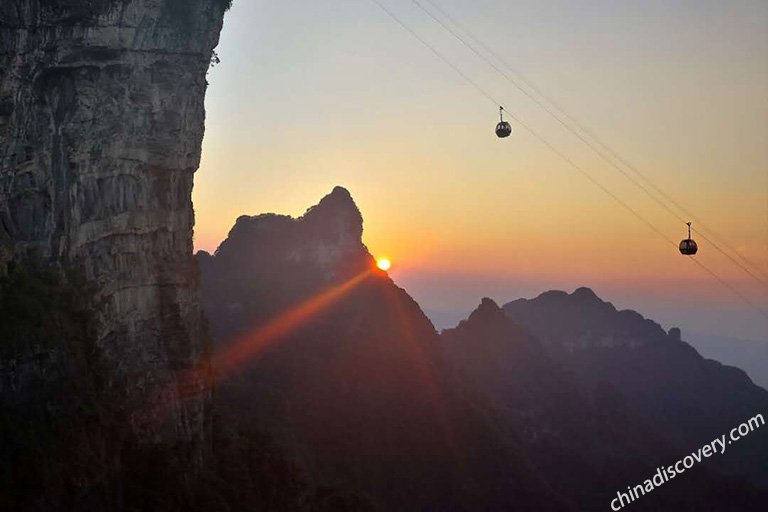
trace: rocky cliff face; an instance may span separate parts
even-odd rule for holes
[[[197,297],[198,277],[192,253],[193,209],[191,199],[194,173],[199,164],[204,127],[205,76],[219,36],[227,0],[4,0],[0,5],[0,277],[12,268],[29,270],[52,269],[66,276],[79,275],[94,291],[97,345],[110,367],[110,382],[122,384],[139,400],[156,388],[168,389],[160,403],[132,419],[134,430],[152,440],[198,440],[203,432],[206,392],[202,381],[196,383],[192,399],[182,402],[168,384],[201,359],[204,349],[200,307]],[[24,366],[24,354],[19,354],[15,366]]]

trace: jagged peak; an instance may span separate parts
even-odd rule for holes
[[[335,186],[333,190],[319,201],[318,204],[309,208],[304,215],[305,218],[327,211],[342,212],[351,213],[360,216],[360,212],[351,194],[346,188],[339,186]]]
[[[498,318],[506,318],[504,312],[492,298],[484,297],[479,305],[471,314],[468,320],[472,322],[477,321],[486,321]]]
[[[317,204],[308,208],[304,214],[298,218],[294,218],[288,215],[273,213],[264,213],[256,215],[242,215],[237,218],[234,227],[245,226],[267,223],[271,221],[278,221],[276,222],[311,220],[317,218],[325,220],[330,216],[335,216],[347,214],[351,215],[362,226],[362,216],[351,194],[346,188],[339,186],[335,186],[331,192],[323,197]]]
[[[481,302],[476,311],[496,311],[501,312],[501,308],[498,305],[493,299],[487,297],[481,298]]]
[[[323,268],[327,279],[337,275],[345,268],[350,269],[371,266],[371,257],[362,241],[363,219],[349,191],[342,187],[336,187],[300,217],[269,213],[252,216],[244,215],[239,217],[226,238],[215,251],[214,256],[222,265],[250,265],[246,260],[257,258],[261,261],[271,261],[281,258],[285,253],[293,262],[311,263]]]
[[[558,315],[560,335],[564,332],[597,332],[598,330],[609,331],[626,338],[630,333],[634,336],[643,336],[649,339],[660,339],[668,337],[674,340],[680,335],[674,328],[668,333],[657,323],[645,317],[640,313],[632,309],[619,310],[610,302],[602,299],[589,287],[579,287],[571,294],[561,291],[548,291],[531,300],[521,299],[504,304],[504,312],[516,321],[524,325],[533,317],[537,317],[538,328],[548,330],[546,316]]]
[[[337,186],[315,205],[309,208],[302,217],[296,218],[284,214],[266,213],[255,215],[242,215],[238,217],[227,237],[215,251],[214,256],[218,256],[228,248],[245,243],[258,233],[269,232],[279,232],[285,230],[306,228],[308,233],[313,233],[316,238],[320,238],[350,247],[362,246],[363,218],[349,191],[341,186]]]
[[[330,193],[322,198],[318,204],[309,208],[299,220],[314,225],[320,224],[329,230],[348,235],[361,242],[363,230],[363,218],[352,196],[348,190],[337,185]]]
[[[333,188],[333,191],[325,197],[337,197],[344,198],[354,204],[352,196],[348,189],[338,185]]]
[[[593,290],[587,287],[578,287],[571,295],[571,297],[584,300],[597,300],[602,301]]]

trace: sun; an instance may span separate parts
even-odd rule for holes
[[[380,270],[384,271],[388,271],[391,267],[391,265],[392,265],[390,260],[386,258],[378,258],[377,261],[377,266]]]

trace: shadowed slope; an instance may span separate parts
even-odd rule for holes
[[[582,288],[569,295],[563,292],[547,292],[535,299],[510,302],[504,306],[505,313],[515,321],[524,326],[543,341],[551,355],[565,367],[573,371],[587,387],[592,389],[607,384],[613,387],[626,405],[627,411],[638,417],[680,449],[687,450],[711,441],[758,414],[768,415],[768,392],[754,385],[743,371],[703,358],[688,344],[682,341],[679,329],[672,329],[668,334],[657,324],[633,311],[618,311],[609,303],[602,301],[590,289]],[[764,485],[768,476],[765,454],[768,450],[768,432],[757,432],[728,447],[724,456],[711,460],[713,465],[729,472],[747,476],[757,484]]]
[[[680,451],[644,425],[642,420],[629,413],[624,398],[607,383],[593,388],[582,386],[579,378],[550,356],[545,348],[527,331],[516,324],[490,299],[483,299],[480,306],[454,329],[444,330],[441,337],[450,360],[471,379],[472,383],[489,396],[516,430],[521,432],[529,458],[561,494],[569,497],[578,510],[605,510],[616,496],[617,491],[642,482],[653,475],[658,467],[665,467],[687,453]],[[760,510],[768,501],[748,485],[715,477],[702,468],[656,491],[631,506],[640,510],[668,511],[691,510]],[[550,317],[551,323],[557,323],[556,317]]]
[[[215,255],[200,254],[203,282],[203,299],[218,341],[217,352],[227,351],[234,340],[239,340],[295,307],[364,272],[369,276],[327,306],[281,333],[264,349],[251,354],[223,376],[222,393],[247,416],[273,432],[302,460],[317,481],[344,482],[372,495],[387,510],[420,510],[451,511],[529,509],[537,504],[539,510],[566,510],[528,463],[515,434],[498,422],[489,408],[459,384],[443,362],[437,334],[416,303],[385,274],[375,269],[373,259],[361,241],[362,219],[347,190],[337,188],[299,219],[272,215],[241,217]]]

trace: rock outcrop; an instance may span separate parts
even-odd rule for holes
[[[129,390],[137,404],[158,389],[164,389],[163,398],[130,419],[135,433],[150,441],[198,441],[203,436],[207,395],[202,376],[193,386],[192,398],[181,402],[173,385],[181,374],[206,358],[192,242],[194,215],[191,199],[193,176],[199,164],[204,127],[204,100],[207,69],[221,29],[228,0],[6,0],[0,3],[0,277],[13,268],[33,272],[43,269],[82,279],[93,292],[97,345],[109,368],[109,382]],[[15,365],[24,365],[22,353]]]

